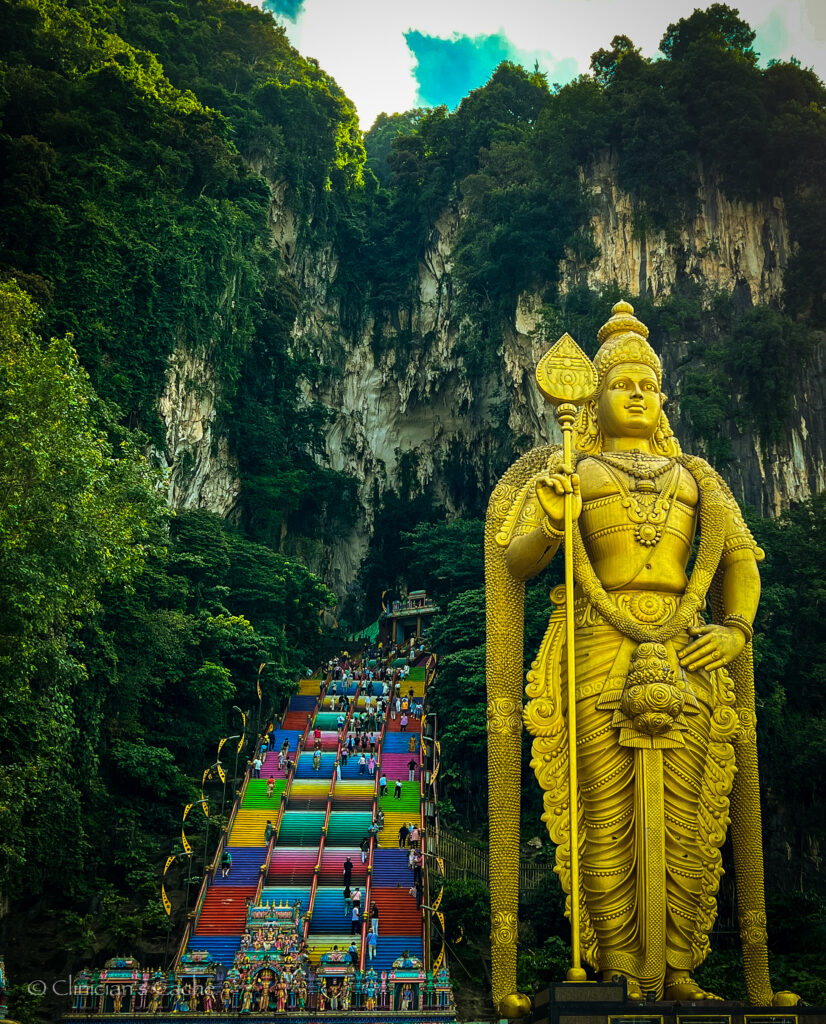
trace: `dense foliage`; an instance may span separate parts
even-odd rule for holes
[[[595,257],[582,169],[607,156],[634,204],[637,231],[660,230],[669,240],[696,210],[701,175],[717,182],[728,198],[782,197],[795,249],[779,308],[753,308],[741,294],[717,295],[683,272],[668,299],[637,304],[657,344],[685,354],[672,380],[684,432],[718,464],[730,457],[733,431],[751,431],[767,445],[781,436],[814,343],[811,330],[826,325],[826,89],[795,61],[759,67],[751,28],[721,3],[667,26],[658,60],[647,60],[625,35],[593,54],[591,73],[562,88],[507,61],[452,113],[443,107],[381,116],[363,138],[352,104],[316,62],[299,56],[269,15],[237,0],[0,0],[0,570],[0,654],[6,687],[0,718],[1,891],[36,901],[70,955],[82,959],[126,941],[159,948],[158,869],[176,834],[180,804],[193,796],[219,736],[239,729],[238,708],[258,714],[256,680],[260,667],[264,711],[283,702],[294,677],[319,654],[319,617],[333,598],[285,548],[319,564],[323,540],[347,531],[358,514],[353,482],[326,466],[322,440],[331,412],[305,397],[338,371],[297,353],[293,331],[315,260],[331,268],[316,297],[332,349],[372,324],[374,350],[403,365],[428,341],[410,332],[420,259],[437,232],[455,229],[449,295],[460,355],[473,383],[497,371],[497,349],[524,291],[540,297],[540,330],[570,332],[590,346],[615,290],[558,289],[562,262],[575,280]],[[460,446],[445,457],[450,506],[470,513],[444,524],[442,501],[423,491],[416,453],[398,450],[399,479],[373,499],[374,536],[347,610],[353,618],[404,577],[438,595],[442,607],[431,634],[444,656],[431,701],[442,723],[444,813],[452,825],[482,833],[485,816],[484,629],[480,519],[484,497],[525,439],[511,437],[506,401],[486,407],[493,439],[481,473],[469,468]],[[768,552],[757,649],[764,774],[772,812],[788,831],[822,842],[822,801],[815,783],[826,766],[820,633],[826,509],[817,499],[755,528]],[[219,433],[227,435],[243,481],[237,526],[199,510],[168,516],[144,453],[168,443],[157,409],[173,352],[197,357],[217,382]],[[557,968],[564,929],[552,892],[525,907],[521,976],[528,986]],[[817,933],[823,909],[800,871],[801,905],[774,908],[777,957],[788,956],[794,919]],[[526,660],[532,656],[545,625],[554,570],[527,590]],[[471,884],[445,895],[459,930],[484,912],[484,893]],[[706,974],[729,988],[733,960],[724,947]],[[526,784],[525,823],[534,835],[539,811],[535,787]],[[58,847],[66,884],[49,893]],[[33,959],[26,944],[8,950],[22,963]],[[787,980],[817,998],[811,978]]]

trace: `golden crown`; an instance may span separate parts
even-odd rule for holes
[[[634,310],[630,303],[621,300],[612,307],[612,317],[598,330],[597,339],[602,344],[593,361],[598,373],[600,386],[611,367],[624,363],[641,363],[653,369],[657,377],[658,383],[662,385],[662,368],[659,358],[647,340],[649,332],[647,327],[634,316]]]

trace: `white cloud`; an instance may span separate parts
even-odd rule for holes
[[[548,52],[556,63],[573,60],[580,71],[587,69],[592,51],[608,46],[613,35],[626,34],[649,56],[653,56],[668,24],[689,15],[695,6],[706,7],[711,0],[496,0],[419,0],[415,4],[394,0],[307,0],[296,24],[285,23],[290,40],[304,55],[316,58],[356,104],[363,127],[368,128],[378,113],[404,110],[416,105],[416,85],[413,75],[413,59],[404,42],[403,32],[410,29],[447,38],[456,33],[474,36],[503,32],[518,50]],[[819,0],[731,0],[745,20],[764,31],[767,55],[786,58],[793,54],[826,78],[826,6]],[[783,40],[782,52],[768,54],[769,43]]]

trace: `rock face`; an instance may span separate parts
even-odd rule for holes
[[[782,292],[783,274],[792,250],[782,201],[778,199],[749,202],[727,199],[716,179],[700,168],[699,202],[693,220],[682,225],[677,238],[666,237],[664,232],[637,235],[634,230],[634,204],[630,196],[618,189],[616,160],[608,155],[591,167],[586,180],[597,209],[592,221],[593,237],[601,255],[583,272],[566,266],[565,280],[597,289],[613,282],[631,297],[645,294],[656,301],[670,294],[681,279],[693,279],[714,290],[739,293],[745,302],[753,305],[777,302]]]
[[[275,189],[271,218],[272,239],[301,297],[293,332],[295,351],[329,369],[323,383],[307,389],[306,398],[327,405],[335,413],[325,437],[328,465],[357,479],[362,512],[354,529],[311,559],[340,595],[354,577],[369,543],[378,497],[399,486],[403,471],[407,488],[431,496],[434,503],[451,511],[469,507],[478,514],[498,475],[516,454],[556,436],[556,426],[534,383],[534,369],[545,346],[535,333],[540,305],[537,296],[522,295],[510,324],[504,324],[497,368],[480,382],[469,375],[458,349],[459,325],[452,313],[453,280],[451,256],[462,212],[455,206],[445,210],[436,223],[419,268],[414,301],[379,328],[369,319],[356,331],[345,329],[333,288],[339,263],[333,249],[315,247],[289,208],[283,187]],[[587,171],[586,182],[594,197],[593,235],[601,254],[588,268],[562,265],[562,291],[584,283],[595,290],[617,282],[630,298],[643,294],[660,301],[685,277],[737,295],[743,305],[778,302],[791,247],[781,200],[746,203],[727,200],[712,177],[703,174],[697,214],[674,238],[651,232],[639,238],[633,231],[634,202],[617,188],[614,160],[608,155]],[[727,433],[736,459],[724,472],[738,496],[765,514],[777,512],[792,499],[799,499],[826,487],[823,449],[826,436],[826,394],[823,347],[819,348],[797,395],[796,414],[782,443],[763,450],[757,438],[727,423],[720,428]],[[171,368],[162,404],[173,468],[170,496],[173,504],[210,507],[224,515],[230,513],[239,493],[234,464],[223,440],[214,436],[215,382],[204,362],[182,352]],[[673,391],[669,414],[687,449],[697,450],[679,417],[679,396]],[[686,352],[664,350],[661,355],[671,378]]]
[[[178,508],[206,508],[224,517],[232,515],[240,491],[237,464],[229,449],[227,439],[216,432],[215,426],[218,385],[212,365],[204,354],[196,354],[179,347],[171,359],[167,372],[165,389],[159,401],[159,411],[166,428],[166,452],[162,456],[169,470],[168,485],[168,500],[171,506]]]

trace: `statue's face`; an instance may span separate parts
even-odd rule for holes
[[[637,438],[646,439],[652,437],[659,421],[663,403],[661,391],[654,371],[643,363],[623,363],[609,369],[599,398],[597,408],[599,424],[605,436],[613,438]]]

